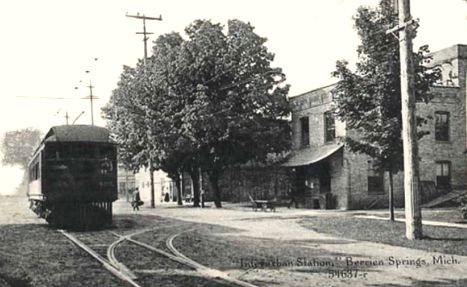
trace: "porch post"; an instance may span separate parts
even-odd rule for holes
[[[344,164],[345,176],[346,176],[345,181],[345,206],[346,207],[340,208],[344,210],[348,210],[350,209],[351,195],[351,165],[349,159],[344,156],[346,155],[343,155]]]

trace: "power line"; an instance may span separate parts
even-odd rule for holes
[[[56,99],[63,100],[80,100],[80,98],[76,98],[60,97],[47,97],[37,96],[39,97],[33,96],[16,96],[16,98],[21,98],[38,99],[43,99],[58,100]]]

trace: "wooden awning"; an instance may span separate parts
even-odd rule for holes
[[[328,157],[336,152],[341,149],[345,145],[342,143],[333,143],[315,147],[311,147],[304,149],[299,150],[295,150],[291,155],[289,159],[282,165],[288,167],[292,167],[308,165],[322,160]]]

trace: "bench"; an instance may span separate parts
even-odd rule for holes
[[[263,211],[267,211],[267,209],[271,210],[271,211],[275,212],[275,200],[256,200],[250,195],[248,195],[249,198],[252,203],[252,207],[254,211],[258,211],[256,210],[260,209]]]

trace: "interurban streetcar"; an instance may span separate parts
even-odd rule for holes
[[[108,129],[100,127],[84,125],[53,126],[46,135],[34,154],[29,164],[29,176],[28,195],[31,209],[52,226],[62,228],[87,229],[99,227],[110,224],[112,220],[112,204],[117,198],[117,178],[116,145],[111,139]]]

